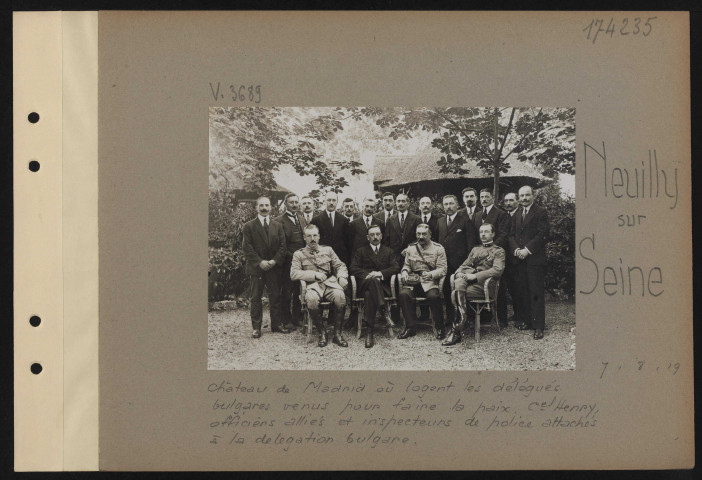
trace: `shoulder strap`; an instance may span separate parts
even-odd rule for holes
[[[430,270],[434,270],[436,269],[436,265],[433,266],[433,267],[427,262],[420,249],[418,244],[415,244],[415,247],[421,258],[423,263],[427,265],[430,269]]]
[[[309,256],[305,250],[304,248],[300,250],[305,257],[309,260],[318,268],[324,273],[327,275],[331,275],[331,272],[320,266],[314,258]]]

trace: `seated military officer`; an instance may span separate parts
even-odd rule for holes
[[[405,328],[397,338],[404,339],[416,335],[416,303],[415,299],[418,295],[427,298],[434,320],[435,325],[443,325],[443,309],[439,287],[439,280],[447,273],[447,262],[446,253],[443,246],[438,243],[431,241],[431,233],[429,225],[421,223],[416,228],[417,241],[410,244],[402,253],[404,257],[404,264],[401,271],[401,286],[398,301],[405,320]]]
[[[290,273],[290,278],[295,281],[304,280],[307,286],[305,297],[308,311],[319,333],[318,347],[323,347],[327,345],[328,341],[321,314],[319,303],[323,301],[328,301],[333,303],[332,317],[334,324],[334,334],[332,342],[342,347],[349,346],[342,335],[342,323],[344,316],[346,304],[346,299],[344,291],[348,284],[348,274],[346,266],[338,257],[330,246],[319,245],[319,231],[317,225],[311,224],[305,227],[304,232],[306,246],[296,251],[293,256]]]
[[[464,322],[466,317],[467,302],[472,299],[485,299],[484,286],[488,278],[499,279],[504,271],[506,255],[503,248],[494,244],[495,228],[491,223],[483,223],[479,229],[479,236],[482,244],[473,248],[466,259],[456,272],[454,287],[457,295],[459,310]],[[460,324],[454,324],[449,336],[441,344],[445,346],[455,345],[461,341]],[[494,294],[495,283],[491,283],[491,296]]]

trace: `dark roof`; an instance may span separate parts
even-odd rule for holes
[[[454,179],[482,179],[488,177],[475,161],[468,161],[464,166],[468,173],[463,174],[441,173],[436,162],[442,155],[438,149],[430,146],[420,150],[413,155],[378,155],[375,162],[373,183],[379,187],[391,187],[410,184],[424,181]],[[538,182],[546,179],[536,168],[529,164],[510,157],[508,161],[511,165],[509,173],[499,175],[506,180],[512,177],[527,178],[532,178]]]

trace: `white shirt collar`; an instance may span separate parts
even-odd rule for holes
[[[422,214],[422,220],[424,221],[425,216],[427,220],[427,221],[431,219],[431,212],[427,214]]]
[[[268,219],[268,224],[270,225],[271,222],[269,216],[264,217],[259,214],[258,217],[259,220],[262,226],[264,226],[264,219]]]
[[[456,217],[457,213],[452,214],[454,215],[447,216],[448,221],[453,222],[454,218]]]
[[[395,213],[394,209],[390,211],[384,210],[385,214],[385,216],[386,220]]]
[[[372,215],[370,216],[363,215],[363,219],[364,223],[365,223],[371,222],[372,224],[372,219],[373,219]]]
[[[296,214],[291,212],[287,210],[286,210],[285,214],[292,217],[296,217],[297,216]]]
[[[490,205],[486,207],[483,207],[483,211],[484,210],[486,214],[489,214],[490,209],[493,207],[493,204]]]

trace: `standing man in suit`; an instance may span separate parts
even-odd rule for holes
[[[492,191],[486,188],[480,191],[480,201],[482,209],[474,214],[474,221],[475,231],[479,232],[481,225],[488,223],[494,226],[494,244],[508,251],[508,237],[510,229],[510,218],[508,214],[495,206]],[[500,326],[507,327],[507,312],[506,289],[503,281],[501,287],[498,292],[497,301],[497,315]]]
[[[384,227],[386,227],[387,222],[392,215],[396,212],[394,211],[395,203],[394,195],[390,192],[385,192],[382,197],[383,210],[377,213],[375,217],[382,222]],[[387,238],[384,239],[386,242]]]
[[[260,338],[262,322],[262,302],[261,298],[264,286],[268,285],[269,297],[271,328],[272,332],[291,333],[286,327],[281,324],[280,297],[280,286],[281,266],[285,262],[286,251],[285,235],[282,226],[277,222],[270,222],[271,201],[267,196],[257,198],[257,205],[258,217],[244,224],[243,233],[243,249],[246,260],[246,271],[250,278],[250,313],[253,330],[252,338]]]
[[[348,197],[344,199],[342,206],[342,212],[346,219],[350,222],[359,217],[356,211],[354,199]]]
[[[474,226],[468,215],[457,213],[458,201],[455,195],[445,195],[443,199],[443,205],[446,215],[438,220],[438,230],[439,234],[438,241],[444,248],[446,252],[448,266],[447,277],[451,276],[461,265],[477,242]],[[449,328],[455,323],[455,309],[451,300],[451,290],[450,281],[446,280],[444,284],[444,299],[446,303],[446,321],[445,326]],[[445,335],[445,330],[443,325],[437,333],[437,338],[443,339]]]
[[[304,196],[300,199],[301,201],[302,210],[301,214],[302,220],[302,225],[303,229],[310,223],[312,219],[315,215],[314,208],[314,202],[312,198],[308,196]]]
[[[389,218],[386,224],[387,245],[398,255],[411,243],[416,241],[416,228],[420,223],[420,217],[408,211],[409,203],[409,199],[406,194],[402,193],[397,195],[395,200],[396,214]]]
[[[433,203],[430,197],[426,196],[419,199],[419,214],[421,222],[422,223],[429,225],[432,235],[434,239],[438,238],[438,219],[441,217],[432,213],[432,209]]]
[[[504,248],[507,253],[506,260],[505,270],[502,277],[503,283],[511,296],[514,315],[508,320],[516,320],[518,317],[517,313],[518,307],[516,285],[515,281],[514,266],[517,260],[513,255],[509,253],[509,238],[507,244]],[[508,192],[503,198],[503,203],[504,209],[508,217],[510,229],[511,230],[512,217],[518,212],[519,206],[517,194],[513,192]],[[505,305],[507,304],[505,298]]]
[[[301,306],[299,296],[299,283],[290,280],[290,271],[293,254],[305,245],[303,233],[303,218],[299,211],[299,203],[298,196],[292,192],[285,196],[284,204],[286,209],[284,213],[274,219],[283,227],[286,243],[286,257],[281,269],[281,312],[283,324],[287,326],[297,327],[301,326]]]
[[[533,189],[529,186],[524,186],[519,189],[519,201],[522,209],[512,217],[511,229],[509,236],[509,252],[516,259],[515,268],[519,307],[516,312],[519,316],[517,328],[521,330],[534,329],[534,339],[542,339],[545,322],[545,310],[544,285],[546,262],[546,254],[545,247],[548,240],[550,227],[547,211],[534,203],[534,196]]]
[[[326,209],[311,220],[311,224],[318,227],[320,238],[320,245],[326,245],[331,247],[339,258],[347,265],[350,258],[348,251],[349,232],[348,227],[349,223],[345,216],[336,212],[336,208],[338,200],[336,192],[328,192],[325,197],[325,203]]]
[[[380,308],[386,316],[390,313],[385,302],[385,298],[391,295],[390,281],[393,275],[400,271],[400,266],[398,258],[390,248],[381,244],[382,232],[380,225],[374,224],[367,229],[367,244],[356,250],[351,261],[350,274],[355,276],[358,286],[358,295],[364,297],[364,323],[366,327],[365,348],[372,348],[374,344],[373,329],[377,312]]]
[[[471,221],[473,221],[475,214],[478,209],[476,205],[478,198],[477,193],[475,189],[471,187],[463,188],[462,196],[464,203],[466,207],[460,210],[459,213],[467,215]]]
[[[375,207],[375,200],[373,199],[367,198],[363,200],[363,214],[351,222],[349,228],[350,233],[351,257],[359,248],[369,245],[368,230],[371,226],[376,225],[380,227],[382,233],[384,233],[384,226],[382,221],[377,219],[373,214]]]
[[[332,315],[334,326],[334,334],[332,342],[341,347],[349,346],[342,335],[342,325],[346,304],[346,297],[344,291],[348,285],[348,272],[345,264],[340,260],[331,247],[319,244],[319,231],[316,225],[310,224],[304,230],[306,246],[294,253],[290,276],[293,281],[305,281],[307,286],[305,296],[308,312],[319,333],[318,346],[323,348],[328,344],[327,334],[320,311],[319,303],[323,301],[332,302]]]
[[[405,339],[416,335],[416,296],[423,296],[427,299],[434,318],[435,325],[443,330],[444,317],[439,287],[440,279],[446,275],[447,263],[447,256],[443,247],[438,243],[431,241],[431,233],[427,224],[419,224],[416,229],[417,241],[409,245],[404,252],[404,262],[401,272],[401,287],[398,296],[398,301],[405,320],[405,328],[396,338]],[[415,284],[409,284],[409,276],[412,272],[419,275],[419,281]]]

